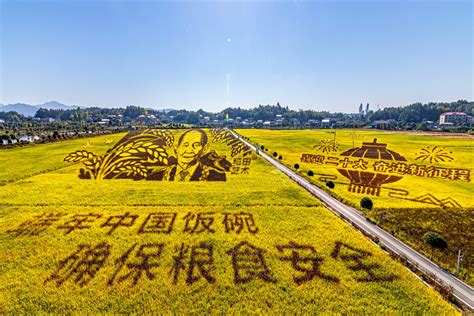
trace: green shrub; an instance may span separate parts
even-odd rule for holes
[[[362,208],[369,209],[369,210],[373,208],[373,204],[372,200],[368,197],[363,197],[360,201],[360,205]]]
[[[326,186],[332,189],[334,189],[335,185],[333,181],[330,180],[326,182]]]
[[[438,233],[432,231],[428,231],[423,235],[422,240],[431,247],[431,257],[433,257],[433,250],[436,248],[442,250],[446,249],[448,246],[446,241],[443,236]]]

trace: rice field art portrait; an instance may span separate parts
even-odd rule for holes
[[[134,131],[129,133],[104,155],[99,156],[83,149],[71,153],[63,159],[68,162],[82,162],[85,167],[80,169],[79,179],[122,179],[168,181],[227,181],[226,173],[231,171],[233,164],[228,160],[226,155],[219,154],[212,148],[212,143],[219,142],[225,142],[231,148],[230,155],[232,157],[249,152],[248,148],[224,130],[212,130],[210,137],[207,132],[201,129],[193,129],[186,131],[177,137],[169,130],[148,129],[141,131]],[[242,161],[236,158],[236,164]]]

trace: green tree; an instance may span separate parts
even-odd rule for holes
[[[416,126],[416,130],[421,131],[429,131],[428,125],[424,122],[420,123],[419,122]]]
[[[428,231],[422,236],[423,241],[431,247],[431,258],[433,257],[433,253],[435,248],[438,249],[443,250],[447,248],[448,246],[447,242],[441,234],[432,231]]]
[[[141,115],[145,115],[145,109],[141,107],[130,105],[131,106],[127,106],[125,110],[123,115],[132,119],[136,119],[137,118]]]
[[[369,210],[373,208],[373,204],[372,200],[368,197],[363,197],[360,201],[360,205],[362,208],[369,209]]]

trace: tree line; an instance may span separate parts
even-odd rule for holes
[[[179,110],[171,110],[165,111],[152,109],[131,105],[124,108],[101,108],[97,107],[70,109],[40,109],[35,113],[35,118],[43,119],[52,118],[59,121],[71,121],[80,122],[86,119],[96,121],[114,115],[121,115],[125,121],[130,120],[135,120],[143,116],[153,115],[174,122],[190,124],[198,124],[205,116],[211,120],[224,120],[227,116],[234,119],[238,118],[256,121],[260,120],[265,121],[275,120],[277,115],[281,115],[281,119],[288,121],[298,120],[302,122],[306,122],[311,119],[319,121],[326,118],[337,120],[348,119],[344,113],[331,113],[327,111],[301,110],[292,110],[278,103],[274,105],[262,105],[249,109],[245,109],[238,107],[228,108],[216,113],[208,112],[201,109],[197,111]],[[371,111],[365,115],[359,116],[351,116],[350,120],[362,122],[371,122],[375,120],[385,120],[392,119],[402,124],[413,123],[420,123],[426,121],[437,121],[442,112],[464,112],[469,115],[474,115],[474,102],[469,102],[465,100],[460,100],[452,103],[437,103],[431,102],[426,104],[416,103],[401,107],[389,107],[375,111]],[[7,122],[21,122],[29,119],[15,112],[0,112],[0,118]]]

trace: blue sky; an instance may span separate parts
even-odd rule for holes
[[[0,0],[1,24],[0,103],[22,102],[36,104],[54,100],[69,104],[107,106],[125,106],[131,104],[157,108],[183,108],[216,111],[228,106],[252,107],[261,104],[282,104],[294,108],[354,112],[361,102],[369,102],[373,108],[404,105],[415,102],[473,100],[473,6],[471,1],[381,1],[203,2],[109,1],[16,1]]]

